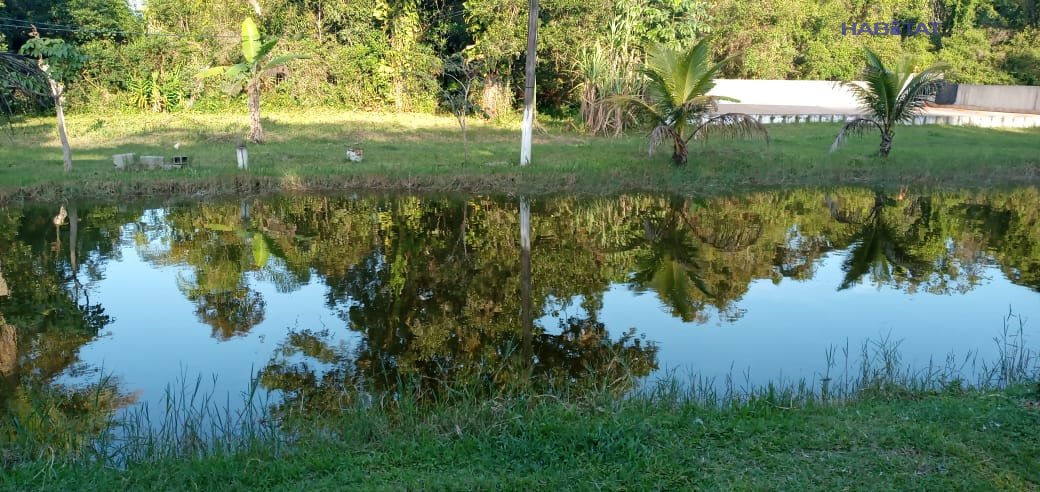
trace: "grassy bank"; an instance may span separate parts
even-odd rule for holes
[[[739,407],[723,409],[665,398],[617,400],[606,396],[566,399],[547,396],[503,398],[441,406],[431,411],[350,411],[292,442],[254,447],[242,453],[212,455],[199,459],[166,459],[121,470],[91,465],[65,465],[44,461],[4,471],[0,485],[11,490],[199,490],[489,489],[693,489],[1034,490],[1040,485],[1040,411],[1034,384],[998,391],[886,391],[862,395],[851,403],[792,405],[780,398],[761,397]]]
[[[828,370],[821,380],[774,383],[748,390],[728,380],[723,384],[695,379],[692,385],[667,377],[633,392],[631,377],[604,381],[596,375],[563,382],[529,380],[489,387],[481,383],[401,383],[390,393],[367,393],[348,383],[346,391],[272,413],[250,402],[240,411],[221,410],[220,404],[198,403],[196,385],[184,384],[164,401],[165,416],[132,411],[112,427],[77,424],[80,434],[64,434],[44,395],[35,397],[36,412],[0,424],[0,438],[14,433],[15,439],[1,440],[0,488],[11,490],[352,490],[356,489],[513,490],[529,489],[632,490],[839,490],[1036,490],[1040,485],[1040,364],[1037,352],[1025,345],[1021,327],[998,338],[999,358],[992,364],[950,357],[944,365],[912,370],[901,365],[897,341],[865,342],[859,356],[846,350],[828,354]]]
[[[245,133],[245,116],[171,115],[73,116],[69,122],[76,169],[67,175],[61,171],[61,154],[50,118],[20,120],[0,146],[0,201],[41,199],[239,193],[284,190],[314,191],[356,189],[537,194],[563,192],[594,194],[627,191],[655,191],[688,194],[714,194],[738,189],[822,185],[985,187],[1040,184],[1040,130],[994,130],[964,127],[905,127],[897,133],[893,154],[887,161],[871,156],[878,146],[875,136],[860,138],[834,155],[827,152],[838,124],[771,125],[773,144],[767,147],[758,141],[716,141],[692,146],[690,166],[674,170],[666,150],[648,158],[645,138],[638,134],[618,139],[591,137],[550,126],[536,135],[533,165],[522,170],[515,165],[518,153],[518,130],[511,126],[471,122],[469,161],[465,161],[457,126],[451,118],[406,114],[334,113],[278,114],[266,115],[269,144],[250,147],[250,172],[236,171],[234,149]],[[129,152],[145,155],[190,155],[195,163],[189,170],[121,173],[112,170],[111,155]],[[346,163],[344,147],[357,144],[366,151],[363,163]]]

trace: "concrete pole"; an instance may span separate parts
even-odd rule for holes
[[[525,73],[524,108],[522,127],[522,136],[520,165],[524,166],[529,164],[531,160],[531,150],[533,127],[535,112],[536,60],[538,17],[538,0],[529,0],[528,31]]]

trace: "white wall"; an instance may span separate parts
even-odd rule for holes
[[[1040,114],[1040,86],[1000,86],[959,84],[955,105],[959,106],[996,111],[1031,113]]]
[[[716,85],[708,94],[731,97],[739,100],[741,104],[780,106],[804,106],[820,108],[847,109],[857,108],[858,104],[854,96],[837,82],[813,80],[754,80],[716,79]],[[983,110],[1040,114],[1040,86],[1008,86],[959,84],[955,106]]]
[[[851,93],[837,82],[813,80],[753,80],[717,79],[715,87],[710,91],[709,95],[732,97],[739,100],[741,104],[792,106],[808,106],[834,108],[858,108],[857,101]]]

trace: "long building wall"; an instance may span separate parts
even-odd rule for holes
[[[817,121],[845,121],[849,115],[858,113],[858,102],[852,93],[838,82],[813,80],[754,80],[716,79],[716,85],[709,94],[737,99],[739,103],[724,102],[720,105],[739,104],[744,107],[754,107],[748,111],[766,122],[778,123]],[[928,114],[915,119],[915,124],[934,124],[969,125],[987,127],[1040,127],[1040,87],[1028,86],[989,86],[964,84],[953,86],[956,97],[953,105],[938,105],[933,112],[941,112],[942,108],[981,110],[1019,114]]]
[[[955,106],[973,109],[1040,114],[1040,86],[1002,86],[958,84]]]
[[[730,97],[738,100],[740,104],[791,106],[811,106],[829,108],[854,108],[858,106],[856,99],[850,91],[837,82],[817,80],[755,80],[717,79],[715,87],[708,94],[713,95]]]

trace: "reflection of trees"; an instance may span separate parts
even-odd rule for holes
[[[917,228],[927,229],[928,210],[919,210],[923,207],[928,208],[929,202],[927,198],[914,199],[915,205],[906,209],[906,216],[915,218],[904,234],[896,230],[889,221],[886,210],[889,200],[879,193],[865,218],[861,219],[850,218],[851,214],[840,212],[828,196],[827,204],[835,220],[858,227],[860,231],[853,236],[853,244],[843,267],[846,273],[839,290],[847,289],[859,283],[862,277],[869,273],[876,283],[881,284],[899,283],[907,279],[922,279],[931,274],[931,264],[915,255],[912,250],[912,243],[907,243],[916,239],[914,232]]]
[[[52,376],[77,365],[76,352],[109,321],[101,306],[91,301],[92,285],[105,276],[105,262],[118,256],[122,232],[130,233],[141,257],[154,264],[184,266],[178,287],[219,340],[246,332],[263,321],[266,303],[256,286],[265,284],[284,294],[316,280],[325,283],[327,304],[360,339],[354,346],[313,349],[328,337],[294,338],[285,347],[312,346],[273,361],[264,385],[283,389],[295,400],[323,399],[312,388],[389,388],[402,380],[443,381],[471,379],[502,385],[525,377],[579,379],[584,369],[610,375],[618,359],[641,373],[652,369],[655,350],[630,334],[610,337],[600,321],[604,292],[616,284],[655,294],[673,316],[690,322],[740,317],[740,301],[754,281],[803,281],[812,278],[826,256],[839,252],[846,258],[843,288],[862,282],[940,294],[964,292],[981,283],[995,263],[1014,282],[1040,290],[1040,195],[1034,190],[987,194],[937,193],[927,197],[881,197],[863,190],[839,189],[826,193],[810,190],[685,200],[639,195],[595,199],[551,198],[529,202],[529,251],[517,239],[521,222],[516,202],[477,197],[460,200],[442,197],[297,197],[174,206],[141,214],[112,207],[68,207],[69,215],[81,217],[55,233],[52,209],[0,213],[0,274],[12,295],[0,298],[0,312],[8,328],[0,327],[0,372]]]
[[[638,290],[654,289],[664,304],[670,308],[673,314],[685,321],[697,320],[707,300],[712,296],[705,282],[700,276],[704,268],[698,253],[698,245],[691,238],[692,234],[685,220],[685,204],[673,204],[670,208],[645,214],[639,221],[642,229],[642,234],[636,234],[629,245],[630,249],[637,250],[636,269],[632,277],[633,286]]]
[[[6,287],[0,294],[0,402],[6,418],[18,419],[20,434],[37,433],[39,441],[59,446],[72,444],[60,440],[75,436],[64,431],[72,428],[97,430],[113,410],[130,402],[112,380],[84,386],[65,387],[55,384],[56,377],[64,373],[88,374],[96,369],[79,363],[78,351],[112,320],[99,303],[91,302],[93,283],[102,278],[105,262],[118,255],[119,231],[127,216],[112,207],[94,207],[81,216],[79,207],[71,204],[66,238],[61,228],[56,230],[51,220],[53,210],[29,209],[19,212],[0,212],[0,263]],[[85,217],[90,226],[80,228],[79,217]]]
[[[163,222],[172,228],[159,237],[163,246],[157,249],[150,248],[143,251],[146,258],[164,264],[186,264],[191,270],[191,274],[178,276],[178,287],[187,298],[196,305],[196,313],[200,321],[211,326],[215,337],[226,339],[249,331],[264,320],[265,302],[261,295],[250,287],[248,273],[274,280],[282,291],[291,291],[298,284],[280,268],[271,265],[270,237],[259,230],[251,230],[251,207],[247,202],[236,205],[221,206],[199,205],[192,208],[174,208]]]

